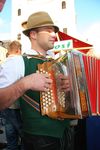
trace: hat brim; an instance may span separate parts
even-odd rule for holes
[[[49,24],[45,24],[47,25],[36,26],[36,27],[24,30],[23,33],[27,36],[29,36],[30,31],[33,30],[38,29],[36,28],[44,27],[51,26],[55,28],[55,30],[56,34],[59,30],[59,28],[55,25]],[[25,21],[22,25],[25,29],[26,27],[26,23]]]

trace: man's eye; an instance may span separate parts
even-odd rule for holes
[[[48,34],[49,33],[53,32],[51,30],[47,30]]]
[[[50,33],[53,32],[55,32],[51,29],[47,29],[46,31]]]

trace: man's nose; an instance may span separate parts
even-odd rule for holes
[[[56,37],[56,33],[53,31],[49,34],[52,36]]]

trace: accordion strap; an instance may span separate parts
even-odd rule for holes
[[[40,109],[38,101],[37,103],[36,101],[25,94],[22,96],[23,99],[36,110],[39,112],[40,112]]]

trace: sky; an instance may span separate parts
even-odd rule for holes
[[[75,6],[77,21],[77,27],[78,31],[82,33],[84,31],[88,30],[92,25],[100,23],[100,0],[75,0]]]
[[[100,42],[100,0],[75,0],[75,4],[76,18],[76,24],[77,32],[79,37],[85,39],[86,41],[86,39],[91,43],[89,44],[94,43],[100,43],[99,40]],[[2,11],[0,14],[0,35],[1,39],[0,40],[4,37],[9,37],[10,28],[11,12],[11,0],[6,0],[6,2]]]
[[[99,40],[100,42],[100,0],[75,0],[75,8],[76,12],[77,24],[77,31],[79,35],[85,37],[90,41],[94,43],[95,42],[97,41],[95,40]]]
[[[0,40],[4,39],[6,37],[8,40],[10,35],[10,33],[9,35],[11,28],[9,27],[11,27],[10,23],[11,25],[11,0],[6,0],[6,1],[2,10],[0,13]]]

